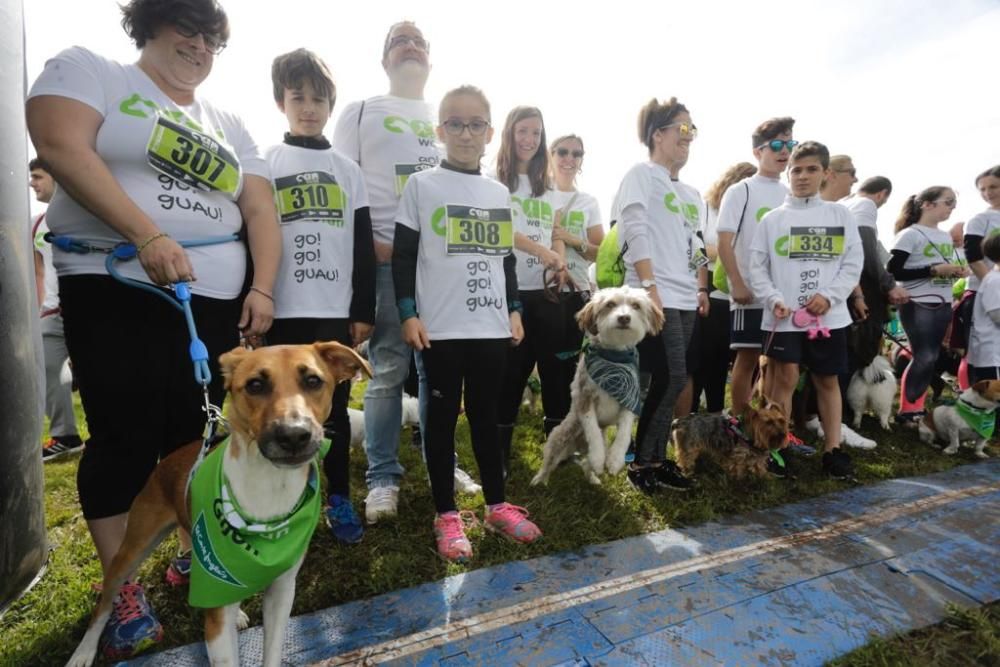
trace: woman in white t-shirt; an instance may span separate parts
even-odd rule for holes
[[[575,316],[589,299],[589,265],[595,261],[598,247],[605,236],[598,202],[594,197],[576,188],[576,177],[582,170],[584,147],[582,139],[573,133],[556,138],[549,146],[550,169],[555,187],[552,194],[555,210],[552,234],[552,242],[561,242],[564,247],[564,257],[567,266],[560,295],[560,308],[564,335],[563,350],[557,354],[566,378],[573,378],[583,337]]]
[[[559,304],[546,298],[544,280],[546,269],[554,275],[565,266],[562,241],[553,243],[552,233],[557,197],[552,189],[544,123],[541,112],[536,107],[518,106],[509,112],[502,131],[495,178],[510,190],[514,220],[514,238],[519,298],[523,311],[524,342],[511,350],[500,398],[498,417],[499,438],[504,455],[504,471],[508,471],[513,430],[529,375],[537,364],[541,382],[545,433],[550,432],[566,415],[570,405],[569,386],[572,376],[567,376],[557,354],[566,350],[564,331]]]
[[[691,485],[673,462],[666,459],[666,445],[677,399],[688,380],[686,353],[691,340],[695,317],[708,312],[707,261],[702,241],[697,234],[702,216],[703,201],[696,189],[679,181],[679,174],[688,159],[691,144],[697,136],[697,129],[686,107],[674,98],[664,102],[653,99],[640,111],[638,126],[639,139],[647,148],[650,159],[631,168],[621,183],[612,208],[612,215],[622,227],[618,240],[624,251],[625,281],[630,286],[643,288],[665,315],[665,324],[661,333],[648,335],[638,347],[642,374],[651,378],[638,423],[635,461],[629,466],[628,479],[641,491],[651,493],[663,487],[686,489]]]
[[[896,418],[900,424],[915,427],[924,412],[924,400],[951,317],[952,287],[955,280],[968,274],[967,268],[959,262],[949,233],[938,228],[939,224],[949,218],[956,204],[956,196],[953,190],[945,186],[932,186],[906,199],[895,227],[896,235],[887,269],[910,295],[910,301],[898,307],[900,319],[914,354],[902,377],[899,412]]]
[[[230,35],[227,15],[214,0],[133,0],[122,7],[122,25],[139,50],[138,62],[122,65],[78,46],[68,49],[49,60],[30,91],[27,107],[28,129],[39,156],[49,163],[59,186],[46,215],[52,232],[103,249],[126,241],[137,247],[137,261],[118,263],[123,276],[156,286],[191,280],[192,308],[212,373],[209,395],[220,406],[225,395],[217,357],[239,343],[239,328],[249,335],[262,335],[270,326],[273,313],[272,289],[279,261],[281,242],[266,164],[239,117],[217,108],[197,93]],[[193,376],[188,333],[183,316],[157,295],[117,281],[106,272],[104,253],[77,254],[53,248],[67,344],[91,433],[79,465],[78,490],[84,516],[105,572],[121,544],[131,504],[159,459],[182,445],[200,439],[205,421],[202,393]],[[138,646],[156,641],[163,633],[138,584],[127,583],[101,638],[102,652],[117,659],[129,656]],[[231,241],[184,250],[178,242],[233,236],[243,228],[248,242]],[[247,245],[254,264],[253,284],[245,287]]]
[[[697,412],[701,395],[704,390],[707,412],[719,413],[724,409],[725,390],[730,357],[729,312],[729,296],[716,288],[709,293],[709,312],[706,318],[696,318],[692,342],[691,367],[687,370],[693,379],[692,411]],[[703,220],[702,233],[708,260],[707,269],[709,273],[708,284],[712,285],[718,254],[718,214],[723,196],[730,186],[752,176],[757,173],[757,167],[749,162],[740,162],[727,169],[710,187],[705,195],[705,216]]]

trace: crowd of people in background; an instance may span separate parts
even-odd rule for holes
[[[48,61],[27,99],[28,130],[39,158],[30,164],[32,186],[48,212],[33,222],[51,438],[42,451],[48,459],[83,447],[77,477],[81,507],[104,570],[123,539],[129,507],[159,459],[203,434],[202,389],[192,381],[186,323],[158,294],[124,284],[105,269],[105,252],[78,253],[41,241],[48,231],[96,251],[133,243],[137,259],[117,264],[120,275],[156,289],[179,282],[191,283],[193,315],[210,354],[212,403],[225,398],[217,357],[244,341],[254,345],[333,340],[366,348],[375,373],[364,392],[366,478],[363,522],[351,501],[349,383],[337,388],[326,432],[333,445],[323,464],[327,484],[326,523],[339,542],[357,543],[366,527],[396,515],[404,470],[399,457],[403,389],[413,365],[418,379],[423,450],[435,507],[432,527],[441,557],[463,562],[474,555],[455,501],[455,427],[463,405],[483,491],[485,526],[522,544],[543,536],[526,509],[507,502],[505,489],[524,388],[535,368],[541,380],[542,426],[547,435],[571,409],[570,387],[584,335],[574,319],[595,288],[588,271],[603,244],[613,243],[624,265],[623,283],[644,291],[666,317],[663,330],[639,344],[643,399],[626,477],[638,491],[685,490],[692,484],[667,455],[671,422],[691,410],[723,411],[727,384],[734,416],[751,404],[761,354],[769,358],[763,392],[791,412],[792,394],[807,368],[822,429],[821,470],[837,479],[854,476],[843,393],[852,374],[883,351],[883,329],[896,309],[913,354],[903,376],[898,423],[913,427],[924,413],[925,396],[948,330],[967,355],[959,381],[1000,377],[1000,291],[994,261],[1000,218],[1000,166],[984,171],[973,181],[988,208],[967,223],[958,239],[942,228],[956,205],[955,189],[935,185],[905,199],[888,254],[878,241],[878,212],[893,192],[888,177],[859,178],[851,158],[794,137],[794,118],[777,116],[748,128],[747,161],[728,167],[704,195],[680,177],[698,137],[697,111],[674,98],[650,100],[638,114],[637,137],[649,156],[624,173],[605,225],[597,199],[575,186],[585,160],[584,138],[567,132],[549,141],[541,109],[518,105],[497,126],[484,91],[468,85],[449,90],[436,109],[424,97],[432,50],[420,28],[406,21],[391,25],[381,49],[388,93],[345,105],[329,141],[324,134],[338,95],[330,67],[304,48],[276,57],[272,71],[273,97],[289,128],[262,151],[239,117],[197,92],[229,38],[228,17],[215,0],[132,0],[123,7],[123,27],[140,52],[136,63],[119,64],[82,47],[68,48]],[[126,655],[158,635],[159,624],[138,582],[125,585],[102,641],[109,655]],[[89,437],[84,448],[73,419],[67,358],[86,414]],[[181,534],[181,554],[171,563],[169,577],[183,583],[190,567],[190,537]],[[480,160],[499,129],[496,168],[484,172]],[[816,451],[789,432],[790,449],[802,455]]]

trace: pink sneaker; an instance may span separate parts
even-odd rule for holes
[[[463,518],[456,510],[436,516],[434,523],[434,529],[437,545],[438,554],[446,560],[454,562],[466,562],[472,557],[473,553],[471,544],[465,535]]]
[[[542,536],[540,529],[527,518],[529,512],[524,508],[504,502],[499,504],[487,507],[484,521],[486,528],[503,535],[515,541],[526,544],[533,542]]]

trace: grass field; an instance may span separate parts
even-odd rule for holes
[[[449,565],[436,556],[432,534],[433,507],[423,463],[406,430],[400,449],[407,474],[401,489],[398,519],[369,528],[360,545],[339,546],[322,526],[318,530],[299,576],[294,615],[435,580],[464,571],[554,553],[671,527],[690,525],[752,510],[783,504],[847,488],[845,483],[823,478],[818,457],[797,459],[796,479],[787,481],[771,479],[735,484],[710,471],[698,476],[699,486],[686,493],[667,492],[650,498],[635,491],[622,475],[597,487],[587,484],[578,466],[566,465],[555,472],[547,489],[534,489],[527,484],[541,462],[541,415],[523,410],[515,436],[513,470],[508,486],[508,501],[527,507],[545,534],[543,539],[531,546],[517,546],[474,528],[470,534],[476,554],[469,566]],[[95,597],[91,586],[100,580],[100,570],[77,500],[75,477],[78,455],[45,465],[47,527],[52,550],[49,571],[34,589],[14,604],[0,622],[0,665],[22,666],[63,664],[83,634]],[[999,611],[994,607],[955,614],[938,629],[926,630],[919,640],[879,641],[837,664],[864,665],[929,664],[998,664]],[[948,458],[937,449],[920,443],[912,431],[884,433],[867,417],[862,431],[879,442],[877,450],[866,452],[852,451],[861,485],[892,478],[921,475],[976,461],[969,450]],[[141,567],[140,577],[166,631],[160,649],[202,640],[201,614],[186,605],[186,591],[168,586],[162,576],[177,544],[172,537]],[[987,662],[938,662],[937,638],[943,634],[954,638],[955,646],[986,657]],[[352,496],[360,511],[364,495],[364,454],[354,452],[351,465]],[[461,466],[475,475],[466,421],[461,420],[457,430]],[[262,622],[259,596],[243,604],[253,625]],[[459,497],[461,508],[482,511],[482,497]],[[354,387],[355,404],[362,388]],[[1000,452],[995,446],[988,451],[996,457]]]

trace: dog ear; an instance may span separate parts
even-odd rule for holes
[[[648,327],[647,333],[657,335],[663,328],[665,321],[665,317],[663,311],[655,306],[655,303],[648,296],[644,301],[644,310],[646,314]]]
[[[329,367],[334,376],[335,385],[351,378],[360,370],[366,378],[370,378],[374,375],[371,366],[353,349],[336,342],[313,343],[314,349]]]
[[[238,366],[251,351],[243,346],[237,346],[230,351],[222,354],[219,358],[219,363],[224,379],[224,387],[227,392],[230,389],[232,378]]]
[[[971,386],[972,390],[979,394],[983,395],[989,390],[990,382],[989,380],[980,380]]]
[[[598,332],[596,324],[596,319],[599,308],[599,304],[602,300],[593,296],[576,315],[576,319],[581,330],[589,333],[595,336]]]

